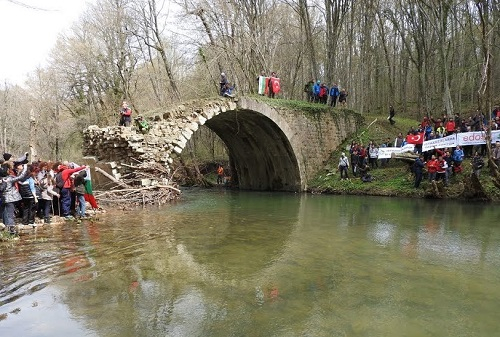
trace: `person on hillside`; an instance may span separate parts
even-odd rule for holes
[[[435,150],[438,155],[439,161],[441,157],[445,162],[446,163],[440,163],[440,165],[443,165],[445,169],[444,176],[445,187],[446,186],[448,186],[450,176],[452,175],[453,165],[453,161],[452,157],[448,148],[445,148],[443,152],[442,150],[436,148]]]
[[[472,159],[471,163],[473,171],[473,175],[474,174],[479,178],[481,171],[482,167],[483,169],[484,163],[483,159],[480,155],[479,152],[476,151],[473,158]]]
[[[444,155],[439,155],[437,161],[437,171],[436,180],[438,181],[442,180],[444,182],[445,186],[447,186],[446,171],[448,167],[448,165],[446,161],[443,156]]]
[[[340,178],[341,180],[346,179],[348,179],[348,175],[349,161],[344,152],[342,152],[339,160],[338,169],[340,173]]]
[[[391,125],[394,125],[395,123],[395,121],[393,119],[395,115],[395,110],[393,106],[391,105],[390,104],[389,110],[389,114],[388,119]]]
[[[447,136],[450,135],[454,134],[456,131],[456,127],[455,120],[451,118],[449,118],[446,123],[445,126],[446,134]]]
[[[344,88],[340,91],[339,96],[339,104],[344,107],[347,105],[347,100],[348,92]]]
[[[352,141],[350,147],[349,151],[350,153],[351,164],[353,176],[356,176],[356,172],[358,160],[358,144],[354,141]]]
[[[498,168],[500,169],[500,141],[496,141],[495,146],[495,147],[492,152],[493,152],[493,159]]]
[[[400,132],[397,136],[394,142],[394,147],[402,147],[403,145],[403,143],[405,139],[403,136],[404,135]]]
[[[371,143],[368,150],[369,161],[371,169],[378,168],[378,156],[379,150],[375,143]]]
[[[131,123],[131,116],[132,112],[128,105],[129,104],[125,101],[123,101],[121,110],[120,111],[120,120],[119,125],[122,126],[129,127]]]
[[[462,146],[457,145],[455,150],[454,151],[452,156],[454,164],[454,168],[453,173],[459,173],[462,171],[462,167],[461,165],[463,161],[464,157],[464,152],[461,147]]]
[[[423,175],[423,170],[425,166],[425,162],[423,160],[423,156],[421,153],[418,158],[416,158],[414,163],[413,166],[413,171],[415,175],[415,179],[414,186],[415,188],[419,188]]]
[[[0,172],[3,186],[3,190],[1,194],[2,204],[1,208],[2,212],[3,222],[10,234],[15,234],[15,213],[16,203],[22,199],[21,195],[16,187],[18,181],[26,178],[28,174],[27,165],[23,163],[22,170],[19,175],[16,175],[14,168],[13,163],[8,161],[2,164],[2,169]]]
[[[430,160],[426,163],[427,166],[428,178],[430,182],[436,180],[437,173],[439,164],[437,159],[436,159],[435,155],[432,155]]]
[[[224,181],[224,169],[222,165],[219,165],[217,169],[217,184],[222,184]]]
[[[495,119],[496,117],[500,117],[500,108],[499,106],[495,106],[492,111],[491,115],[491,119]]]
[[[329,92],[330,100],[330,106],[332,107],[336,107],[337,101],[338,98],[340,93],[337,83],[334,83]]]
[[[372,179],[370,174],[369,173],[370,167],[369,167],[367,158],[366,157],[362,159],[360,159],[357,170],[359,172],[360,178],[363,182],[371,182]]]

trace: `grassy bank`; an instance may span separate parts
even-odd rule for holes
[[[396,118],[396,124],[392,125],[386,120],[387,116],[377,115],[366,115],[366,125],[372,125],[368,128],[362,129],[359,134],[354,135],[343,143],[338,150],[334,151],[325,166],[313,180],[309,182],[309,191],[313,193],[347,194],[358,195],[413,197],[423,198],[428,197],[434,197],[432,184],[425,177],[418,189],[413,188],[414,178],[409,169],[409,164],[400,160],[390,159],[386,167],[381,168],[379,159],[379,168],[369,171],[373,178],[373,182],[365,183],[353,176],[351,168],[349,168],[349,180],[340,180],[340,176],[337,170],[337,166],[341,152],[345,152],[349,157],[348,148],[352,140],[361,141],[365,147],[371,139],[378,144],[386,141],[388,136],[392,142],[400,131],[405,135],[411,126],[416,127],[419,122],[413,119],[405,118]],[[443,188],[441,198],[452,199],[469,199],[467,193],[470,188],[470,176],[472,172],[469,158],[463,161],[463,172],[451,177],[449,187]],[[500,201],[500,190],[493,185],[489,176],[488,168],[484,167],[479,180],[487,197],[493,201]]]

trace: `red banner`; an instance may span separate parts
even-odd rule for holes
[[[408,144],[423,144],[424,140],[424,133],[419,133],[415,135],[407,135],[406,140]]]

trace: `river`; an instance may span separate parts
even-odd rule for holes
[[[185,191],[182,200],[166,207],[135,211],[113,211],[81,224],[69,222],[23,236],[16,242],[0,243],[0,336],[274,336],[455,336],[498,336],[500,332],[500,248],[499,209],[497,205],[430,200],[278,193],[256,193],[221,190],[205,191]]]

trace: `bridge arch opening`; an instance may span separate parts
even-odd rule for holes
[[[227,147],[231,169],[233,182],[241,189],[248,190],[273,191],[301,191],[300,173],[297,159],[288,138],[276,123],[266,116],[256,111],[238,109],[221,113],[207,120],[204,125],[212,130],[224,143]]]

